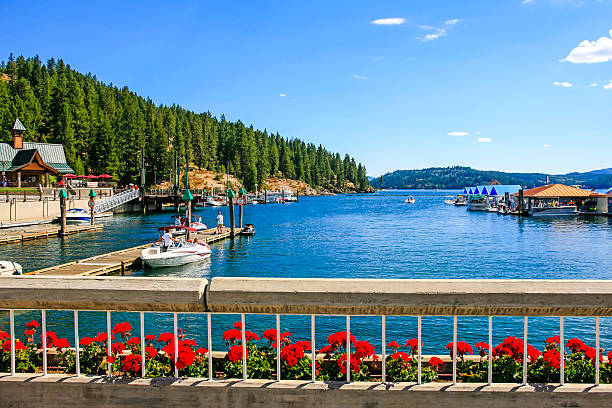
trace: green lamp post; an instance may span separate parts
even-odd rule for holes
[[[60,228],[60,234],[61,236],[65,235],[66,231],[66,200],[68,196],[65,189],[61,189],[59,194],[60,202],[60,213],[61,217]]]
[[[231,238],[235,237],[235,224],[234,203],[234,198],[236,197],[234,191],[231,189],[227,189],[227,193],[229,209],[230,217],[230,236]]]
[[[90,224],[94,226],[94,216],[95,198],[97,194],[92,188],[89,193],[90,201],[89,199],[88,205],[90,209]]]
[[[185,203],[185,212],[186,210],[185,217],[186,217],[185,224],[186,227],[190,227],[191,221],[191,201],[193,200],[193,196],[189,188],[187,189],[186,189],[183,195],[182,199]],[[190,232],[188,229],[187,234],[187,239],[191,238],[190,237]]]

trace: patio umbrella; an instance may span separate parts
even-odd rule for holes
[[[73,174],[66,174],[62,177],[69,179],[67,178],[73,178],[77,177]]]
[[[98,177],[94,175],[86,175],[88,176],[84,176],[84,178],[89,179],[95,179]]]
[[[113,178],[113,176],[107,174],[103,174],[96,177],[99,178],[104,178],[106,179]]]
[[[76,178],[86,178],[86,176],[84,175],[80,175],[76,176]]]

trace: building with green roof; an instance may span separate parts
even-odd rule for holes
[[[19,187],[27,185],[33,186],[42,185],[49,186],[49,174],[62,175],[75,172],[67,163],[63,145],[59,144],[28,142],[23,142],[23,133],[26,129],[17,117],[12,129],[13,143],[0,143],[0,166],[1,174],[0,181],[2,186],[9,185]]]

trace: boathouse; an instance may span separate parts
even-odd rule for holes
[[[67,163],[63,146],[59,144],[23,142],[23,133],[26,129],[17,117],[12,129],[12,143],[0,143],[0,170],[2,171],[0,179],[0,187],[5,186],[18,187],[43,185],[49,188],[50,184],[49,175],[61,175],[75,172]]]
[[[607,212],[607,200],[606,195],[587,190],[561,184],[550,184],[526,190],[523,193],[524,198],[527,202],[527,207],[530,212],[532,208],[538,206],[575,206],[581,214],[602,214]],[[517,192],[513,197],[519,196]]]

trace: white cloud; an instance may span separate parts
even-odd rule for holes
[[[553,85],[565,87],[570,87],[574,86],[572,84],[568,82],[563,82],[555,81],[554,80]]]
[[[405,18],[381,18],[383,19],[378,19],[371,21],[371,24],[378,25],[400,25],[405,23]]]
[[[449,136],[465,136],[469,135],[469,132],[461,131],[453,131],[448,133]]]
[[[281,93],[279,96],[281,97],[285,97],[287,95],[285,93]]]
[[[565,59],[559,60],[563,62],[566,61],[573,63],[596,63],[612,61],[612,30],[609,31],[610,37],[601,37],[595,41],[583,40],[578,46],[573,49]]]
[[[524,0],[520,3],[523,4],[534,4],[535,2],[535,0]]]
[[[352,78],[356,79],[363,80],[367,78],[366,76],[358,75],[352,75]]]
[[[612,89],[612,79],[608,84],[604,85],[603,88],[607,90]]]
[[[594,82],[590,84],[590,87],[595,87],[599,86],[599,84],[595,82]]]
[[[548,148],[551,146],[547,144],[544,144],[543,146],[544,148]]]
[[[491,139],[487,137],[482,137],[477,139],[477,142],[484,143],[488,143],[492,142],[492,139]]]
[[[421,25],[420,28],[427,31],[432,31],[421,38],[421,40],[425,42],[435,40],[439,38],[448,36],[447,30],[452,27],[459,23],[462,19],[450,19],[445,21],[442,27],[438,27],[426,25]]]

